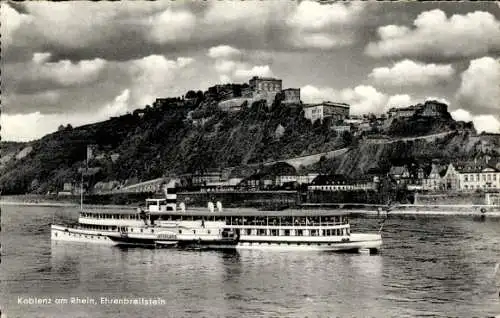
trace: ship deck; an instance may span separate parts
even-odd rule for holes
[[[321,216],[346,216],[350,214],[350,212],[345,210],[321,209],[289,209],[278,211],[272,211],[260,210],[252,208],[223,208],[222,212],[215,209],[212,213],[207,208],[195,207],[193,208],[189,208],[184,211],[179,210],[175,211],[154,212],[150,212],[151,215],[159,214],[164,215],[203,216],[261,216],[302,216],[306,217]],[[112,210],[86,209],[82,212],[114,214],[137,214],[136,208],[131,208],[129,209]]]

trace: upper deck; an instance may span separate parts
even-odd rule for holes
[[[165,211],[161,211],[161,215],[168,218],[170,216],[177,218],[182,217],[204,217],[208,218],[217,217],[217,219],[228,217],[323,217],[344,216],[348,216],[350,212],[346,211],[323,209],[291,209],[279,211],[265,211],[249,208],[223,208],[222,211],[216,210],[212,212],[205,208],[191,208],[184,211],[179,210]],[[81,216],[93,218],[104,218],[119,219],[123,218],[128,219],[139,219],[140,212],[133,208],[127,209],[111,210],[86,209],[80,213]],[[152,213],[150,214],[154,215],[157,213]]]
[[[167,215],[184,216],[205,216],[210,217],[214,216],[225,217],[231,216],[238,217],[287,217],[294,216],[298,217],[339,216],[345,216],[350,215],[348,211],[321,209],[290,209],[279,211],[266,211],[249,208],[223,208],[222,211],[215,210],[212,212],[205,208],[191,208],[184,211],[169,211]]]

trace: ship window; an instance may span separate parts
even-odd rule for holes
[[[133,232],[133,228],[132,227],[130,231]]]
[[[151,229],[151,233],[154,233],[154,229]]]
[[[182,234],[182,230],[179,230],[179,234]]]
[[[286,236],[290,236],[290,230],[289,229],[285,229],[284,231],[284,235]]]
[[[209,230],[206,232],[209,234],[211,234],[211,231]]]
[[[318,233],[316,229],[312,229],[311,231],[310,229],[310,236],[318,236]]]
[[[246,229],[246,235],[251,235],[251,229]]]
[[[276,229],[271,229],[271,236],[278,236],[278,230]]]
[[[143,229],[141,229],[140,232],[143,233]]]
[[[303,230],[302,229],[298,229],[297,231],[296,229],[296,236],[303,236]]]
[[[265,236],[266,234],[266,229],[258,229],[258,231],[257,235],[261,235]]]
[[[196,230],[193,230],[193,234],[196,234]]]

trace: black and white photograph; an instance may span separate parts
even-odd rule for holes
[[[500,1],[333,1],[289,0],[125,1],[1,1],[0,6],[1,57],[0,62],[0,317],[84,318],[95,317],[356,317],[500,317]]]

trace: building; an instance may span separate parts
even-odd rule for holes
[[[432,100],[430,101],[426,101],[424,104],[420,114],[421,116],[434,117],[439,117],[447,113],[447,107],[449,107],[445,104]]]
[[[377,184],[374,179],[370,178],[355,179],[351,179],[347,178],[343,175],[318,175],[312,182],[308,187],[308,191],[349,191],[372,190],[377,190]]]
[[[443,188],[444,190],[448,190],[457,191],[461,189],[460,178],[461,180],[460,172],[456,169],[452,163],[450,163],[447,168],[445,173],[442,177],[442,182]]]
[[[295,181],[299,184],[311,184],[314,179],[320,174],[317,173],[310,173],[306,174],[303,174],[297,175],[297,180]]]
[[[344,132],[350,132],[351,130],[351,126],[349,125],[332,125],[330,128],[330,129],[335,131],[338,134],[342,134]]]
[[[291,104],[299,104],[301,103],[300,96],[300,89],[298,88],[287,88],[282,91],[283,97],[282,104],[286,104],[284,105]]]
[[[408,166],[391,166],[389,173],[389,176],[399,185],[408,183],[410,179],[410,173],[407,167]]]
[[[272,106],[277,94],[280,94],[282,91],[282,80],[280,79],[264,77],[259,77],[255,76],[249,80],[249,84],[250,90],[252,94],[251,98],[255,101],[261,100],[265,100],[268,108]]]
[[[280,79],[265,77],[261,77],[253,76],[249,81],[250,88],[252,92],[258,93],[267,92],[272,92],[277,93],[282,91],[282,80]]]
[[[494,167],[486,165],[483,162],[479,163],[476,161],[472,162],[468,162],[461,165],[457,165],[457,169],[460,174],[460,182],[461,190],[466,191],[473,191],[477,190],[490,191],[500,191],[500,171]]]
[[[388,118],[408,118],[417,115],[427,117],[441,117],[447,114],[447,105],[433,100],[429,100],[422,104],[421,103],[407,107],[399,108],[391,108],[388,112]]]
[[[441,189],[442,187],[442,181],[441,179],[444,174],[446,170],[436,164],[432,164],[431,169],[428,175],[424,178],[423,183],[423,190],[430,191],[436,191]]]
[[[316,104],[308,104],[303,106],[304,110],[304,117],[310,120],[314,123],[317,119],[322,121],[327,118],[331,119],[332,121],[343,120],[349,118],[349,110],[350,108],[348,104],[343,103],[327,102],[329,101]]]
[[[419,166],[421,167],[412,166],[410,170],[410,178],[406,188],[409,190],[423,190],[424,188],[424,182],[426,174],[425,171],[424,167]]]
[[[240,184],[243,179],[241,178],[229,178],[228,180],[217,182],[211,182],[207,183],[201,187],[202,192],[203,191],[208,191],[206,192],[215,191],[219,192],[226,191],[234,191]]]
[[[65,183],[64,183],[63,187],[63,191],[67,192],[71,192],[73,191],[75,187],[74,187],[73,183],[67,182]]]
[[[295,175],[279,175],[275,176],[274,185],[277,186],[282,186],[286,183],[295,182],[297,182],[297,175],[293,174]]]
[[[135,193],[154,192],[158,192],[162,190],[162,186],[165,182],[165,178],[156,178],[158,179],[154,179],[134,184],[123,187],[119,190],[119,192],[128,193]]]
[[[196,173],[192,175],[192,182],[193,186],[200,186],[215,185],[225,181],[227,181],[227,179],[224,175],[222,171],[216,170],[211,170],[213,171],[209,171],[198,173]]]
[[[226,100],[222,101],[218,103],[218,108],[223,111],[232,112],[236,112],[241,110],[242,106],[249,102],[249,99],[245,98],[232,98],[234,99]]]
[[[389,109],[388,114],[388,118],[408,118],[414,116],[421,107],[420,105],[414,105],[416,106],[412,106],[401,108],[393,108]]]

